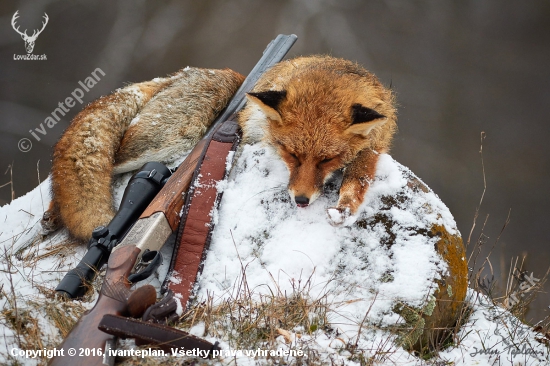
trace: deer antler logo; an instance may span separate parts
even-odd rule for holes
[[[27,53],[31,54],[34,48],[35,42],[39,34],[43,31],[47,24],[49,19],[46,13],[44,13],[44,21],[42,24],[42,29],[38,30],[34,30],[33,34],[30,36],[27,35],[27,29],[23,32],[19,31],[19,26],[16,27],[16,19],[19,18],[18,11],[13,15],[11,23],[13,28],[16,32],[20,34],[25,43],[25,46]]]

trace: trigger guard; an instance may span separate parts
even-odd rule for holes
[[[159,267],[162,262],[162,256],[159,250],[154,257],[146,267],[139,271],[135,273],[128,276],[128,281],[132,284],[139,282],[151,276],[152,273]]]

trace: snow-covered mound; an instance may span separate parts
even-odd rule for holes
[[[329,302],[336,304],[330,315],[330,322],[338,325],[338,332],[353,338],[359,330],[359,324],[366,323],[384,328],[401,325],[422,328],[426,322],[411,323],[403,313],[414,309],[419,315],[430,316],[436,306],[435,299],[440,297],[440,284],[444,284],[452,299],[458,302],[463,301],[467,284],[466,265],[461,242],[453,217],[435,194],[424,186],[410,171],[385,154],[380,157],[375,180],[371,184],[365,201],[354,224],[346,227],[333,227],[327,219],[326,209],[335,206],[338,198],[337,184],[329,186],[324,195],[307,208],[298,208],[290,199],[287,191],[288,173],[286,167],[270,148],[258,144],[245,146],[235,166],[230,179],[222,185],[223,196],[220,208],[215,214],[216,224],[201,280],[199,296],[213,295],[218,301],[234,296],[235,282],[245,275],[248,286],[254,293],[288,295],[307,284],[309,297],[320,298],[327,295]],[[458,245],[462,272],[458,274],[436,250],[442,235],[431,234],[435,227],[455,240],[450,245]],[[458,313],[458,308],[431,324],[440,328],[452,325]],[[462,276],[461,281],[452,284],[448,283],[451,276]],[[418,330],[408,342],[415,343],[422,330]],[[438,304],[438,310],[447,307],[448,303]],[[460,285],[464,289],[457,289],[452,286]]]
[[[213,306],[239,297],[238,293],[244,291],[254,299],[270,296],[292,297],[296,293],[315,299],[322,298],[328,310],[326,327],[306,329],[298,327],[280,330],[278,349],[303,348],[314,363],[358,365],[367,361],[376,364],[422,365],[427,363],[403,348],[422,335],[415,327],[434,327],[455,310],[445,313],[436,299],[461,297],[457,286],[464,275],[459,269],[466,266],[458,248],[460,236],[450,213],[437,196],[407,169],[387,155],[381,155],[376,176],[355,223],[347,227],[332,227],[327,220],[326,209],[337,204],[337,183],[329,185],[324,195],[306,209],[299,209],[290,201],[286,189],[289,173],[273,152],[259,145],[244,146],[229,179],[218,187],[224,192],[220,208],[213,213],[216,224],[209,253],[197,287],[196,303],[210,298]],[[78,246],[68,248],[64,231],[42,241],[38,235],[39,219],[49,203],[49,182],[46,181],[30,193],[0,208],[0,284],[1,288],[0,339],[0,364],[44,364],[44,357],[37,359],[23,357],[18,349],[52,349],[61,342],[60,325],[52,315],[52,309],[62,312],[75,312],[74,308],[52,297],[52,291],[67,271],[74,266],[86,249]],[[481,365],[548,365],[549,349],[536,341],[536,334],[506,311],[494,306],[490,300],[469,289],[465,302],[470,314],[451,340],[451,345],[427,362],[432,364]],[[210,333],[201,322],[191,331],[212,341],[219,340],[223,350],[233,349],[228,332],[211,332],[216,325],[210,324]],[[241,353],[230,357],[220,357],[214,362],[245,364],[262,364],[268,361]],[[115,184],[115,196],[120,199],[128,174]],[[97,296],[91,296],[84,302],[76,302],[82,309],[91,307]],[[13,319],[17,315],[27,320],[18,330]],[[296,363],[297,358],[285,358],[284,364]],[[158,359],[159,363],[175,361],[166,357]]]

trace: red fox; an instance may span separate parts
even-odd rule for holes
[[[335,171],[343,169],[344,173],[337,207],[328,210],[330,220],[334,225],[348,224],[360,205],[374,175],[379,154],[387,151],[396,127],[396,115],[393,94],[381,85],[377,79],[360,66],[349,61],[325,56],[310,56],[281,62],[264,74],[252,92],[248,94],[248,102],[239,119],[245,141],[262,140],[276,149],[290,171],[289,194],[299,207],[309,206],[322,193],[323,185]],[[187,68],[169,77],[128,86],[92,103],[77,115],[54,149],[52,168],[52,202],[42,221],[45,232],[52,231],[62,223],[76,239],[88,240],[94,227],[108,223],[114,214],[111,187],[111,175],[136,169],[149,160],[168,161],[179,152],[188,150],[197,142],[243,80],[241,75],[230,70],[211,70]]]
[[[396,126],[396,113],[393,94],[381,85],[375,77],[360,66],[349,61],[330,57],[317,56],[299,58],[279,63],[267,72],[249,95],[249,103],[241,114],[240,122],[245,138],[249,140],[262,139],[275,148],[290,172],[289,194],[298,207],[306,207],[322,194],[324,183],[338,170],[343,169],[344,173],[337,206],[327,211],[331,222],[336,225],[351,223],[374,176],[379,154],[388,151]]]

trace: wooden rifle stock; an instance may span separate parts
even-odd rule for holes
[[[139,219],[148,217],[157,212],[163,212],[172,230],[176,231],[178,227],[180,219],[180,215],[184,200],[184,196],[190,186],[194,171],[202,153],[207,143],[207,139],[202,139],[194,148],[184,161],[173,174],[151,204],[146,209]]]
[[[98,299],[93,308],[85,313],[75,325],[60,346],[62,357],[52,358],[48,365],[54,366],[79,365],[103,365],[103,354],[106,342],[115,337],[99,330],[98,326],[104,315],[126,315],[127,309],[127,304],[123,296],[124,290],[119,287],[129,289],[131,284],[127,280],[140,256],[143,249],[138,245],[132,245],[131,241],[136,235],[133,227],[124,240],[113,251],[110,256],[104,282]],[[184,201],[183,196],[188,189],[197,164],[204,149],[208,142],[208,138],[203,138],[194,148],[174,173],[152,202],[143,213],[138,221],[149,218],[156,214],[160,216],[160,220],[166,220],[171,232],[177,230],[180,219],[179,215]],[[170,233],[165,230],[166,236],[160,245],[167,239]],[[74,351],[77,353],[72,358],[69,353]],[[139,229],[137,235],[144,234]]]
[[[126,313],[126,303],[114,298],[110,297],[104,295],[102,290],[94,307],[82,316],[73,328],[60,347],[62,351],[61,356],[52,358],[48,364],[53,366],[66,365],[102,365],[106,342],[114,337],[97,329],[98,325],[104,315],[109,314],[121,315]],[[132,270],[140,252],[137,247],[128,246],[110,256],[108,263],[108,269],[103,287],[113,286],[123,286],[128,289],[131,285],[125,280]]]

